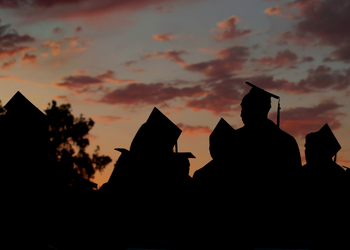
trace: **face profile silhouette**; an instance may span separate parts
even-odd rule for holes
[[[256,125],[266,120],[268,116],[268,113],[271,107],[271,96],[279,100],[279,97],[268,92],[248,82],[244,82],[248,85],[252,87],[249,93],[244,96],[241,103],[241,117],[244,124],[248,126]]]

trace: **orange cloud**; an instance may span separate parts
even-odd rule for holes
[[[44,86],[46,85],[42,84],[32,81],[25,80],[17,77],[11,76],[0,76],[0,80],[3,79],[8,79],[17,81],[25,83],[34,84],[41,87],[46,87]]]
[[[94,116],[91,118],[93,118],[99,121],[100,122],[108,123],[115,122],[124,121],[128,121],[131,119],[119,117],[113,116]]]
[[[174,38],[175,36],[174,34],[170,33],[164,33],[166,34],[162,34],[152,35],[152,36],[155,40],[164,41],[168,41]]]
[[[197,126],[185,125],[181,123],[180,123],[176,125],[186,134],[193,136],[197,136],[199,134],[210,135],[212,131],[208,126]]]
[[[217,23],[217,25],[221,31],[221,35],[217,34],[213,37],[216,38],[226,40],[230,40],[230,41],[234,39],[251,33],[251,30],[243,29],[244,30],[237,29],[236,24],[240,22],[242,20],[235,16],[232,16],[222,22]]]
[[[7,69],[15,65],[15,61],[13,60],[11,61],[10,61],[2,63],[1,68],[3,69]]]
[[[30,55],[26,53],[24,55],[20,60],[22,62],[28,62],[32,64],[35,64],[37,59],[37,56],[35,55]]]
[[[269,15],[279,15],[281,14],[283,10],[279,7],[279,5],[276,6],[267,8],[264,12],[265,13]]]

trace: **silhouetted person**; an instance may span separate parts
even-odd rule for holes
[[[0,165],[2,166],[3,184],[3,198],[4,231],[10,237],[16,236],[18,238],[13,241],[6,236],[3,238],[15,243],[13,245],[19,244],[18,237],[29,246],[36,246],[47,243],[47,239],[51,236],[44,228],[48,226],[46,217],[50,212],[46,207],[48,200],[49,182],[46,178],[46,166],[45,162],[46,150],[46,133],[47,129],[45,115],[18,91],[7,103],[4,108],[7,112],[1,118],[0,130],[1,134],[0,157]]]
[[[107,219],[115,226],[111,232],[109,244],[114,246],[120,244],[126,247],[163,248],[179,247],[186,242],[188,226],[188,214],[190,207],[189,201],[190,193],[189,158],[195,158],[191,153],[180,153],[172,151],[181,133],[180,129],[155,107],[147,121],[141,126],[131,144],[130,151],[125,149],[116,149],[122,153],[117,162],[108,182],[101,189],[106,200],[106,205],[111,207],[112,217]]]
[[[239,148],[236,153],[232,158],[232,165],[240,169],[240,178],[236,180],[241,183],[241,190],[246,198],[240,201],[246,206],[246,215],[248,220],[245,224],[250,224],[250,231],[258,244],[257,247],[273,247],[273,243],[278,246],[286,242],[291,243],[294,239],[291,232],[280,229],[290,228],[293,221],[297,207],[295,203],[295,193],[298,184],[294,181],[296,176],[301,167],[301,161],[300,152],[295,139],[290,135],[282,130],[273,122],[268,118],[268,114],[271,107],[271,97],[280,98],[247,82],[252,88],[249,93],[244,96],[241,103],[241,116],[244,126],[236,130],[235,142]],[[279,122],[279,111],[278,113],[278,124]]]
[[[209,137],[209,149],[212,160],[201,168],[194,172],[193,179],[193,188],[194,212],[193,218],[194,228],[194,247],[197,249],[210,248],[214,249],[224,247],[229,240],[232,244],[233,234],[232,228],[226,226],[234,222],[230,219],[232,200],[228,197],[233,197],[237,198],[233,186],[235,182],[231,176],[236,176],[234,166],[230,166],[230,160],[234,154],[234,139],[235,131],[222,117]]]
[[[346,171],[332,159],[341,148],[341,147],[327,123],[320,130],[306,135],[305,150],[305,155],[307,164],[303,166],[303,183],[304,187],[303,194],[304,199],[302,203],[305,208],[304,220],[308,234],[309,244],[314,247],[321,248],[338,249],[345,243],[343,230],[347,227],[349,221],[344,218],[346,217],[342,212],[347,205]]]

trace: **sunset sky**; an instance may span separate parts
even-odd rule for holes
[[[197,159],[191,159],[190,175],[211,160],[209,152],[209,135],[222,116],[236,129],[243,126],[240,116],[240,101],[250,88],[243,82],[248,81],[281,97],[281,129],[293,135],[297,141],[303,158],[304,152],[305,134],[319,130],[326,122],[330,126],[342,147],[338,155],[338,164],[350,167],[350,120],[348,114],[350,106],[350,0],[297,0],[293,1],[273,0],[179,0],[175,1],[149,0],[32,0],[0,0],[0,86],[1,90],[0,99],[4,105],[18,90],[41,110],[46,109],[49,102],[56,100],[58,104],[71,103],[74,116],[83,115],[94,120],[95,124],[89,135],[90,143],[88,150],[91,154],[97,145],[101,146],[101,154],[109,155],[113,160],[102,173],[96,173],[94,180],[100,186],[107,181],[120,154],[114,147],[128,148],[136,132],[146,120],[154,107],[158,108],[183,130],[178,143],[179,151],[190,151]],[[277,101],[273,99],[269,118],[276,122]]]

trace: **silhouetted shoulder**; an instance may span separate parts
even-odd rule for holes
[[[201,168],[195,171],[192,178],[193,178],[194,181],[197,181],[204,178],[205,179],[210,179],[210,175],[214,172],[212,171],[216,171],[216,165],[213,159],[212,161],[211,161]]]

